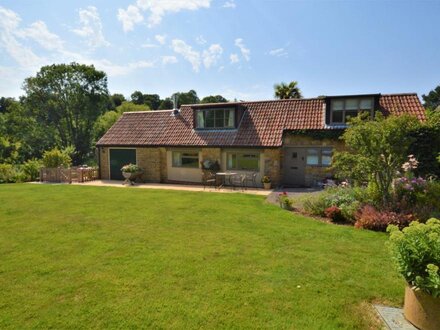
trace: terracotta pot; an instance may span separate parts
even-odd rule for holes
[[[265,182],[263,183],[264,189],[270,189],[271,187],[271,182]]]
[[[420,290],[416,291],[407,286],[405,290],[404,315],[406,319],[419,329],[424,330],[436,330],[440,329],[440,298],[435,298],[428,294]]]

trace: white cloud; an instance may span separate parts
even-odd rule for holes
[[[126,10],[122,9],[118,9],[118,14],[117,16],[118,20],[122,22],[124,32],[127,32],[133,30],[134,26],[135,25],[142,22],[143,21],[143,17],[138,8],[139,7],[137,7],[133,5],[129,5]]]
[[[146,44],[141,44],[141,48],[158,48],[159,46],[160,45],[149,43],[144,43]]]
[[[155,39],[160,43],[158,44],[164,45],[166,41],[166,37],[165,35],[161,35],[157,34],[159,35],[155,35]]]
[[[197,37],[196,36],[196,41],[199,45],[203,45],[207,43],[206,39],[201,35]]]
[[[36,42],[42,47],[48,50],[59,50],[63,49],[63,45],[64,43],[59,36],[49,31],[45,22],[41,21],[37,21],[32,23],[29,28],[24,29],[20,30],[16,30],[16,34],[24,38],[28,38],[32,39]]]
[[[134,25],[143,21],[143,17],[139,11],[148,12],[148,26],[151,27],[160,24],[164,16],[169,13],[175,13],[184,10],[194,11],[203,8],[209,8],[211,0],[137,0],[135,4],[129,5],[126,10],[122,9],[118,9],[118,18],[123,24],[124,31],[129,31],[133,29]]]
[[[1,7],[0,8],[0,45],[19,66],[30,70],[34,70],[39,67],[44,60],[44,58],[38,56],[28,47],[23,46],[18,40],[19,37],[24,38],[24,31],[19,29],[21,18],[14,11]]]
[[[188,62],[190,62],[195,72],[198,72],[201,64],[200,53],[192,49],[192,47],[184,42],[183,40],[175,39],[171,42],[171,47],[175,53],[182,55]]]
[[[230,62],[233,64],[239,62],[239,58],[238,54],[231,54],[230,57]]]
[[[239,38],[235,39],[235,44],[240,50],[243,57],[246,61],[249,61],[250,59],[250,49],[246,48],[246,47],[243,42],[243,39]]]
[[[77,29],[71,30],[76,34],[86,39],[86,42],[90,47],[95,48],[103,46],[109,46],[110,44],[105,38],[103,34],[103,29],[102,24],[97,8],[93,6],[89,6],[85,9],[79,9],[79,19],[81,27]]]
[[[288,55],[287,51],[283,48],[278,48],[269,51],[269,55],[279,57],[287,57]]]
[[[222,7],[225,8],[232,8],[232,9],[236,7],[235,1],[233,0],[229,0],[225,2]]]
[[[174,56],[162,56],[162,64],[166,65],[167,64],[173,64],[178,62],[177,58]]]
[[[218,44],[213,44],[206,50],[204,50],[202,55],[203,57],[203,61],[205,68],[209,68],[217,63],[221,56],[223,52],[223,48]]]

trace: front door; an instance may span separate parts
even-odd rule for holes
[[[125,165],[130,164],[136,164],[136,149],[110,149],[109,155],[110,159],[110,180],[122,180],[124,179],[122,175],[121,168]]]
[[[284,148],[283,181],[284,185],[289,186],[305,186],[305,176],[306,154],[306,148]]]

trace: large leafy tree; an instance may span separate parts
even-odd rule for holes
[[[35,77],[30,77],[25,80],[24,87],[26,95],[26,104],[40,125],[54,128],[54,133],[52,137],[56,145],[62,149],[72,146],[76,149],[73,160],[74,164],[82,163],[90,154],[91,150],[93,125],[97,118],[106,111],[109,100],[107,86],[107,78],[104,72],[96,70],[93,66],[73,63],[69,64],[56,64],[42,67]]]
[[[220,95],[211,95],[203,98],[203,99],[199,102],[203,104],[212,103],[219,103],[228,102],[228,100],[222,96]]]
[[[300,90],[298,86],[298,82],[294,81],[291,82],[287,84],[283,82],[279,84],[275,84],[274,87],[275,93],[275,97],[279,99],[298,99],[302,98],[302,95]]]
[[[196,104],[200,103],[200,100],[198,96],[197,97],[197,93],[195,90],[191,90],[185,93],[183,92],[179,92],[175,93],[171,96],[171,100],[173,100],[176,95],[177,98],[177,104],[179,108],[182,104]]]
[[[440,111],[440,85],[434,89],[430,91],[427,95],[422,95],[423,100],[424,102],[424,106],[425,108],[433,111],[435,110]]]
[[[389,201],[392,182],[404,162],[407,158],[409,148],[414,139],[409,136],[410,132],[420,125],[415,117],[405,116],[392,116],[384,118],[379,112],[372,121],[366,116],[359,116],[352,119],[349,127],[344,133],[342,137],[348,150],[335,153],[333,160],[333,167],[336,171],[337,176],[341,178],[350,178],[359,182],[366,181],[374,185],[382,199],[382,203],[386,206]]]

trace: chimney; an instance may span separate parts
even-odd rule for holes
[[[179,108],[178,110],[177,102],[178,98],[176,94],[174,94],[173,99],[173,110],[172,114],[173,116],[177,116],[179,113]]]

